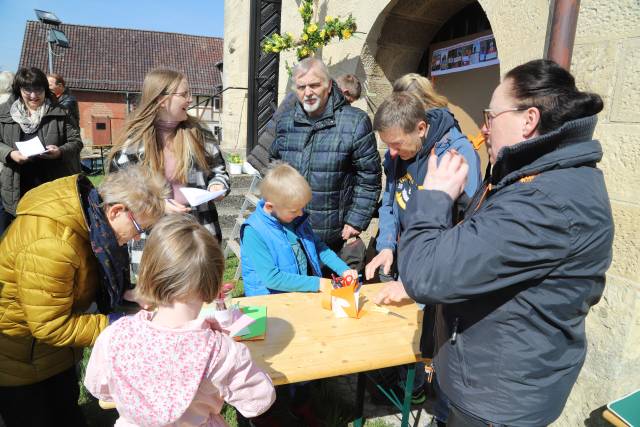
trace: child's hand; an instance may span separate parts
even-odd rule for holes
[[[319,290],[321,294],[321,305],[324,309],[331,310],[331,291],[333,288],[331,283],[331,279],[321,278],[320,281]]]
[[[342,275],[343,278],[350,277],[354,280],[354,284],[358,282],[358,274],[357,270],[350,269],[345,271],[344,271]]]

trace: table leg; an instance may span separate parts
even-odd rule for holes
[[[413,389],[415,374],[415,364],[411,363],[408,367],[405,388],[404,393],[404,398],[402,410],[402,416],[401,427],[409,427],[409,422],[411,407],[411,401]]]
[[[363,410],[365,389],[365,385],[366,377],[365,373],[359,372],[357,378],[357,382],[356,405],[356,418],[353,423],[354,427],[363,427],[365,420],[363,416]]]

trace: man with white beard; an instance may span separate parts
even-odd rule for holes
[[[335,81],[331,80],[326,66],[320,59],[306,58],[296,65],[293,74],[298,101],[294,108],[282,115],[276,123],[276,137],[270,149],[271,160],[283,160],[298,170],[308,180],[314,194],[306,210],[310,215],[311,226],[316,234],[333,250],[337,253],[368,227],[376,206],[381,188],[381,163],[370,119],[364,111],[349,105]],[[352,268],[361,269],[362,260],[346,260]]]

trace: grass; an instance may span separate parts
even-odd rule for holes
[[[354,424],[351,421],[355,412],[354,404],[355,396],[346,396],[342,398],[339,390],[329,381],[318,381],[312,389],[312,395],[314,410],[322,420],[321,424],[327,427],[350,427]],[[118,417],[117,410],[104,410],[100,408],[97,401],[85,388],[81,379],[80,384],[80,396],[78,402],[84,412],[88,425],[92,427],[102,427],[113,426]],[[238,427],[240,423],[235,408],[225,404],[222,410],[222,415],[230,427]],[[232,281],[239,261],[236,257],[232,256],[226,260],[223,281]],[[92,350],[86,347],[79,368],[79,377],[83,379],[87,364]],[[379,420],[369,420],[365,423],[365,427],[390,427],[389,423]],[[244,294],[241,278],[236,284],[233,294],[234,297]],[[89,177],[93,179],[102,177]]]

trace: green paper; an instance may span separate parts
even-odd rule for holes
[[[630,426],[640,426],[640,389],[639,389],[619,399],[608,404],[607,406],[609,410],[620,418]]]
[[[242,312],[255,320],[256,321],[245,328],[249,330],[247,334],[240,336],[241,339],[246,340],[265,335],[266,331],[267,323],[267,306],[246,306],[241,308]]]

